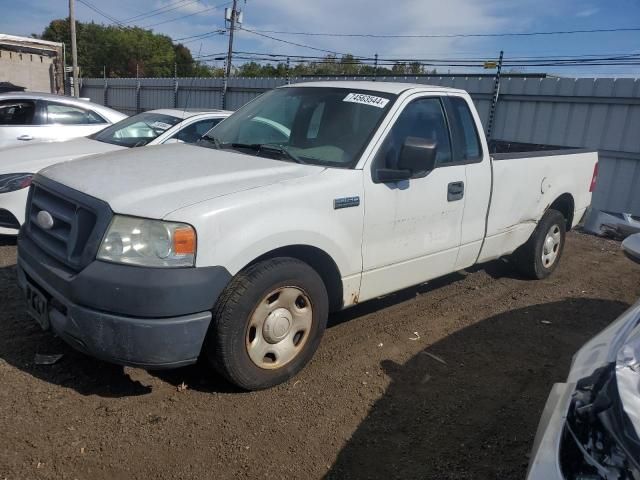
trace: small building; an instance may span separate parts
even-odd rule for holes
[[[64,94],[64,45],[60,43],[47,41],[34,38],[16,36],[4,34],[0,34],[0,82],[9,82],[30,91],[46,92],[60,94]]]

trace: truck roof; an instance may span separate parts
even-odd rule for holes
[[[445,91],[454,93],[466,93],[462,90],[434,85],[429,85],[414,83],[388,82],[360,81],[319,81],[299,83],[284,86],[284,88],[289,87],[313,87],[336,88],[341,88],[347,90],[367,90],[395,94],[399,94],[410,89],[419,89],[423,91],[435,91],[440,92]]]

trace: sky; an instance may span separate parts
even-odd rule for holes
[[[640,0],[252,0],[239,0],[238,5],[243,11],[243,27],[250,30],[293,32],[402,35],[495,34],[640,27]],[[640,31],[574,34],[570,35],[436,38],[376,38],[290,35],[285,33],[266,33],[271,36],[310,47],[292,45],[240,30],[236,33],[234,51],[316,56],[325,54],[324,50],[370,57],[377,53],[382,58],[496,58],[500,50],[505,51],[505,57],[583,55],[640,54]],[[227,52],[228,36],[220,34],[199,38],[193,36],[224,28],[224,4],[219,0],[86,0],[111,18],[127,24],[145,27],[183,41],[195,56]],[[24,35],[41,32],[52,19],[67,17],[69,0],[0,0],[0,33]],[[640,76],[640,65],[633,66],[543,67],[527,67],[525,71],[542,71],[567,76]],[[76,8],[78,20],[109,24],[113,22],[78,1]],[[455,67],[442,67],[439,71],[461,71]],[[167,9],[145,18],[157,8]]]

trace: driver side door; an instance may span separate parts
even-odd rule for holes
[[[465,165],[455,164],[453,160],[450,132],[442,100],[438,97],[413,96],[407,99],[377,151],[370,168],[365,168],[365,204],[363,246],[363,271],[360,295],[361,302],[450,273],[454,270],[460,244],[462,219],[464,208]],[[397,168],[402,145],[410,137],[436,143],[436,167],[424,177],[385,183],[376,183],[376,168]]]

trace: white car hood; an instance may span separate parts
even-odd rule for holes
[[[45,142],[8,148],[0,150],[0,173],[35,173],[44,168],[57,163],[80,158],[90,155],[124,149],[125,147],[106,143],[82,137],[62,142]]]
[[[161,219],[172,211],[213,198],[309,175],[323,171],[323,167],[297,164],[283,161],[184,144],[172,144],[146,147],[110,153],[72,162],[67,162],[47,168],[40,173],[50,179],[107,202],[115,213]]]

